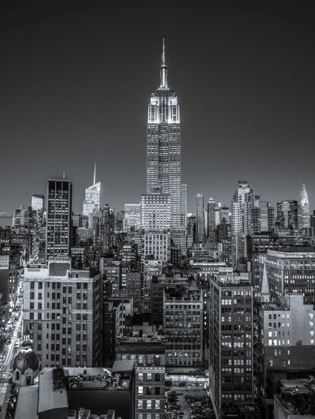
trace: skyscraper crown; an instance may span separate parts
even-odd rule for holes
[[[308,194],[306,190],[305,184],[303,183],[301,194],[301,205],[309,205]]]

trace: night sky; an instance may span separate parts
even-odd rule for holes
[[[16,2],[8,2],[0,11],[0,48],[1,54],[0,77],[0,128],[1,142],[0,189],[0,212],[12,213],[14,208],[29,204],[33,193],[46,193],[46,178],[62,176],[63,168],[73,183],[74,212],[81,212],[85,188],[92,184],[94,160],[97,162],[97,180],[102,182],[102,204],[108,203],[119,211],[125,202],[139,202],[141,193],[145,192],[147,106],[152,92],[158,87],[163,32],[166,38],[166,57],[169,74],[169,85],[178,95],[181,107],[182,135],[182,183],[188,183],[188,211],[195,211],[195,195],[203,192],[206,203],[210,196],[228,205],[240,179],[249,181],[257,194],[273,203],[282,199],[299,199],[303,179],[309,193],[311,209],[315,206],[314,164],[315,102],[315,49],[314,10],[307,7],[313,2],[264,1],[150,2],[64,1],[26,2],[24,7],[18,7]]]

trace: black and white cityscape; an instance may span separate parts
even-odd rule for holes
[[[7,5],[0,17],[2,30],[1,109],[0,257],[0,419],[282,419],[315,418],[315,255],[314,74],[315,68],[313,10],[306,5],[282,1],[221,1],[192,5],[192,3],[58,2]]]

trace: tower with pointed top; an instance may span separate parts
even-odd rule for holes
[[[182,224],[181,219],[181,142],[180,109],[177,96],[174,91],[169,88],[168,81],[168,76],[165,51],[165,40],[163,37],[162,63],[160,69],[160,85],[154,93],[152,93],[148,110],[147,145],[146,190],[147,188],[147,194],[151,194],[157,188],[161,188],[163,194],[169,194],[170,202],[170,223],[171,237],[175,246],[182,249],[183,254],[186,250],[185,235],[185,228]]]
[[[305,183],[303,183],[301,194],[300,205],[300,213],[299,222],[300,226],[299,226],[301,229],[310,227],[310,212],[308,194],[305,185]]]
[[[94,167],[93,184],[85,190],[85,199],[83,203],[83,215],[89,216],[89,215],[93,213],[94,210],[99,210],[100,208],[100,196],[101,184],[100,182],[96,183],[96,163],[94,163]]]

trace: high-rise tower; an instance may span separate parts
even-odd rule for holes
[[[235,267],[240,257],[247,257],[247,236],[251,231],[251,215],[254,204],[254,194],[251,185],[246,181],[239,181],[239,185],[233,197],[231,206],[232,212],[232,256],[233,264]]]
[[[96,183],[96,162],[94,165],[94,170],[93,185],[89,187],[85,190],[85,199],[83,203],[83,215],[89,216],[89,215],[93,213],[94,210],[99,210],[100,208],[100,194],[101,184],[100,182]]]
[[[302,192],[301,190],[300,209],[300,228],[309,228],[310,226],[310,213],[308,195],[305,185],[303,182]]]
[[[173,90],[169,88],[166,62],[165,55],[165,41],[163,37],[163,42],[162,63],[160,69],[160,85],[156,91],[152,93],[148,110],[147,151],[147,194],[151,194],[157,187],[162,189],[162,194],[169,194],[170,198],[170,218],[171,236],[175,244],[179,249],[185,247],[185,227],[181,225],[181,139],[180,116],[180,109],[177,97]]]
[[[202,243],[204,242],[205,234],[204,213],[204,196],[201,194],[197,194],[196,199],[196,235],[195,239],[196,243]]]

